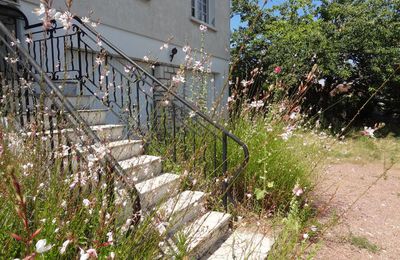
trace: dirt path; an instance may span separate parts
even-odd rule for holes
[[[326,232],[322,239],[321,247],[314,259],[400,259],[400,167],[390,169],[386,177],[382,179],[365,194],[344,216],[340,222]],[[332,216],[339,215],[347,209],[384,170],[383,164],[373,163],[358,164],[350,163],[341,163],[328,166],[325,173],[322,177],[317,192],[318,204],[322,207],[327,204],[331,206],[320,219],[321,223],[332,220]]]

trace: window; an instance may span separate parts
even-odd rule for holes
[[[215,19],[211,16],[213,16],[213,0],[191,0],[191,16],[203,22],[208,24],[215,25]]]

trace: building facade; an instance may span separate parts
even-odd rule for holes
[[[192,68],[186,68],[185,76],[186,78],[180,91],[184,96],[196,98],[195,92],[199,91],[199,84],[207,85],[206,89],[202,91],[209,107],[217,98],[222,98],[222,103],[226,102],[228,90],[226,86],[229,67],[230,9],[230,0],[224,0],[98,0],[94,1],[82,0],[74,0],[72,6],[71,13],[80,17],[90,17],[91,21],[99,21],[96,29],[99,33],[136,61],[152,70],[153,75],[167,85],[171,85],[171,79],[185,63],[187,58],[183,48],[188,45],[194,50],[201,50],[207,53],[209,68],[207,68],[208,75],[206,79],[197,80]],[[7,13],[12,14],[5,6],[17,9],[24,15],[30,25],[40,22],[37,15],[31,11],[39,6],[39,0],[0,0],[0,14],[3,20],[7,19]],[[64,0],[54,0],[53,7],[58,10],[66,10]],[[207,33],[201,33],[199,29],[201,24],[207,27]]]

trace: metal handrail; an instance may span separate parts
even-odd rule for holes
[[[77,128],[82,128],[87,137],[89,137],[95,143],[101,143],[100,139],[94,131],[90,127],[80,114],[76,112],[72,104],[66,99],[61,91],[47,75],[40,65],[36,62],[25,48],[19,44],[16,44],[15,47],[18,51],[19,55],[26,59],[29,64],[37,73],[33,73],[31,69],[28,69],[33,78],[38,82],[44,81],[48,87],[43,89],[49,97],[51,93],[56,95],[56,105],[59,109],[63,109],[68,112],[70,116],[68,117],[72,125]],[[125,173],[123,169],[118,162],[110,153],[106,153],[104,157],[100,158],[100,160],[104,167],[110,167],[126,185],[128,189],[130,189],[131,193],[135,198],[135,213],[140,210],[140,199],[135,185],[129,185],[126,180]],[[8,38],[14,42],[18,42],[16,39],[0,20],[0,31]],[[90,144],[88,148],[90,152],[96,152]],[[6,39],[0,38],[4,43],[8,45]]]
[[[235,135],[213,120],[205,114],[197,109],[196,106],[172,91],[157,79],[157,78],[150,74],[134,61],[120,49],[113,44],[107,39],[101,35],[92,28],[83,23],[79,17],[75,16],[74,19],[82,26],[87,30],[93,34],[96,35],[99,40],[106,45],[136,68],[146,75],[149,79],[153,80],[159,86],[169,94],[203,119],[211,125],[223,133],[223,143],[226,148],[228,137],[239,145],[243,149],[244,158],[239,167],[234,174],[234,175],[230,182],[226,186],[226,193],[240,175],[248,163],[249,159],[249,151],[247,145]],[[227,170],[227,165],[223,165],[225,174]],[[225,155],[222,157],[226,159],[226,151],[222,151]]]

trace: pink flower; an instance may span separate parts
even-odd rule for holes
[[[282,69],[280,66],[277,66],[276,68],[275,66],[274,73],[278,74],[281,73]]]
[[[292,191],[294,195],[298,197],[302,195],[304,191],[303,190],[300,186],[299,184],[296,184]]]

